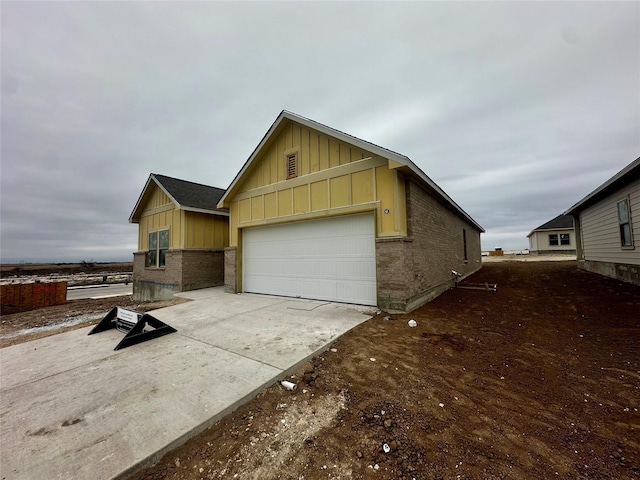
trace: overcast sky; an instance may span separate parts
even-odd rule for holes
[[[640,155],[640,2],[497,2],[327,3],[1,2],[1,261],[35,261],[130,260],[137,247],[137,226],[127,221],[150,172],[226,188],[283,108],[408,156],[484,228],[482,248],[526,249],[528,232],[564,211]]]

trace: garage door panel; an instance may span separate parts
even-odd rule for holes
[[[247,229],[243,234],[243,290],[249,292],[375,305],[376,299],[375,239],[372,215],[358,215],[252,229]]]
[[[299,258],[289,262],[273,260],[253,260],[251,265],[247,268],[247,272],[251,275],[276,275],[286,277],[312,277],[316,279],[324,278],[331,279],[341,278],[346,279],[361,279],[364,281],[375,277],[375,268],[368,259],[358,260],[346,258],[341,259],[337,258],[333,261],[318,262],[318,259],[306,258]]]

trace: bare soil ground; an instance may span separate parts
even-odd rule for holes
[[[145,312],[184,302],[189,300],[179,298],[169,301],[141,302],[133,301],[130,295],[99,299],[90,299],[70,301],[63,305],[51,306],[17,313],[5,314],[0,315],[0,348],[22,343],[33,340],[98,323],[114,306],[118,306],[141,312]]]
[[[353,329],[290,378],[299,387],[292,393],[275,384],[206,431],[165,456],[156,465],[133,476],[135,480],[236,478],[241,479],[308,479],[376,478],[385,479],[640,479],[640,288],[576,269],[576,262],[502,262],[488,264],[468,281],[498,283],[498,293],[453,289],[412,313],[384,319],[384,313]],[[416,319],[416,328],[407,326],[408,319]]]
[[[80,263],[63,263],[41,264],[4,264],[0,265],[0,278],[40,275],[48,275],[55,274],[66,275],[82,273],[91,274],[96,274],[104,272],[131,272],[133,269],[133,262],[111,262],[107,263],[93,262],[84,262]]]

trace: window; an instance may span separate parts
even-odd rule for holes
[[[297,177],[297,153],[286,154],[286,167],[287,179],[289,179]]]
[[[467,243],[466,233],[466,229],[463,229],[462,234],[463,232],[463,242],[464,254],[464,258],[465,264],[468,260]]]
[[[552,246],[557,246],[559,245],[558,240],[558,234],[549,234],[549,245]]]
[[[169,230],[158,231],[149,233],[149,249],[147,255],[146,267],[164,267],[166,263],[166,253],[169,247]]]
[[[619,226],[621,245],[623,247],[633,247],[633,242],[630,218],[629,205],[628,199],[626,199],[621,201],[617,203]]]
[[[568,234],[560,234],[560,244],[563,245],[570,245],[570,235]]]

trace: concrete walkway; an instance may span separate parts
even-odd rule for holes
[[[235,295],[224,293],[222,287],[181,294],[193,301],[154,311],[154,316],[176,328],[178,332],[118,351],[112,351],[124,334],[113,330],[90,336],[85,328],[10,347],[0,350],[0,477],[7,480],[46,478],[51,479],[106,479],[115,478],[156,461],[162,455],[208,427],[309,358],[320,352],[339,336],[370,317],[372,308],[249,294]]]

